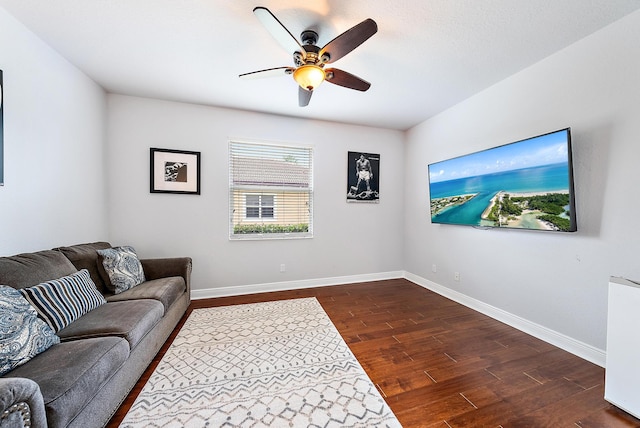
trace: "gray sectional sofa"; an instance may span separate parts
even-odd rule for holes
[[[145,281],[136,286],[118,294],[112,294],[99,269],[98,251],[112,248],[108,242],[95,242],[0,258],[0,283],[19,290],[70,275],[86,269],[106,302],[76,319],[56,333],[56,343],[26,362],[0,376],[0,427],[101,427],[107,423],[143,373],[185,313],[190,303],[190,278],[192,262],[190,258],[141,259]]]

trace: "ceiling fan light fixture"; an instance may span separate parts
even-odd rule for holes
[[[293,78],[303,89],[311,91],[315,90],[325,79],[325,71],[320,67],[316,65],[311,64],[307,64],[299,67],[293,72]]]

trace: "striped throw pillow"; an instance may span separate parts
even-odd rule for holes
[[[39,315],[56,333],[81,316],[107,302],[91,279],[87,269],[83,269],[74,274],[19,290],[31,305],[35,308]]]

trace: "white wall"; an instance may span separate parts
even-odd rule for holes
[[[102,89],[39,39],[0,7],[0,67],[3,71],[4,85],[3,103],[4,115],[4,159],[5,185],[0,188],[0,255],[8,255],[98,239],[107,238],[107,227],[103,156],[104,126],[106,107],[106,97]]]
[[[640,279],[640,232],[636,218],[640,208],[640,139],[640,57],[637,50],[640,37],[640,12],[637,12],[492,87],[409,131],[405,151],[405,269],[420,278],[445,287],[601,350],[605,349],[608,281],[610,274]],[[568,126],[572,127],[578,226],[578,232],[570,234],[527,231],[481,230],[469,227],[430,224],[428,199],[427,164],[556,130]],[[461,282],[454,282],[454,271],[460,272]],[[431,271],[432,263],[437,265],[437,273]]]
[[[112,244],[132,244],[142,257],[187,255],[194,259],[193,288],[198,291],[222,287],[235,287],[232,292],[241,292],[240,286],[396,272],[402,270],[403,168],[403,133],[394,131],[308,120],[116,95],[108,95],[108,186],[110,190],[109,215]],[[314,149],[314,239],[229,242],[228,235],[228,143],[230,138],[312,145]],[[149,190],[149,147],[201,151],[202,172],[201,195],[151,194]],[[347,151],[362,151],[380,154],[381,199],[379,204],[347,204]],[[286,273],[280,273],[280,264],[286,264]]]

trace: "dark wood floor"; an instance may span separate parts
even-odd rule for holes
[[[441,428],[476,427],[640,427],[640,421],[614,407],[604,400],[604,369],[560,349],[456,303],[405,280],[399,279],[357,284],[194,301],[189,309],[305,297],[316,297],[404,427],[436,427]],[[175,335],[176,330],[108,426],[117,427]]]

